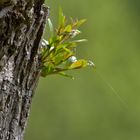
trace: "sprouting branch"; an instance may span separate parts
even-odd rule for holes
[[[71,19],[71,21],[69,24],[67,19],[64,15],[61,9],[60,8],[59,15],[59,22],[58,27],[54,29],[53,25],[50,19],[48,19],[48,22],[50,30],[50,38],[47,40],[43,39],[42,41],[41,48],[41,63],[42,63],[41,67],[42,71],[41,72],[41,76],[46,77],[47,75],[58,74],[65,76],[71,77],[66,74],[65,71],[76,69],[80,69],[86,67],[86,66],[90,66],[94,67],[94,66],[93,62],[85,60],[86,59],[79,59],[79,61],[75,55],[77,46],[82,42],[86,41],[88,40],[84,39],[75,40],[75,37],[81,33],[80,29],[79,31],[79,27],[86,21],[85,19],[79,20],[76,19],[76,20]]]

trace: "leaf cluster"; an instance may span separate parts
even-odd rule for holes
[[[85,39],[75,40],[74,38],[82,32],[78,29],[86,20],[85,19],[79,20],[73,20],[71,17],[71,21],[69,24],[67,19],[64,15],[61,9],[59,11],[59,20],[58,27],[54,29],[53,25],[50,19],[48,19],[48,22],[50,30],[50,38],[47,40],[43,39],[42,41],[41,52],[41,59],[42,67],[41,76],[45,77],[48,75],[54,74],[58,74],[72,78],[72,76],[67,75],[65,72],[69,70],[78,69],[83,68],[89,65],[91,66],[95,66],[94,65],[90,60],[90,62],[84,59],[79,59],[78,61],[75,55],[77,46],[81,42],[83,42],[87,40]]]

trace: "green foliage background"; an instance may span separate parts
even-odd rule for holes
[[[140,140],[140,134],[139,132],[140,128],[140,62],[139,64],[140,56],[140,0],[134,0],[73,0],[69,1],[65,0],[48,0],[47,2],[51,9],[51,14],[52,20],[56,22],[59,5],[61,6],[65,14],[77,18],[87,18],[87,23],[82,28],[83,33],[79,36],[82,38],[86,38],[90,41],[82,44],[78,51],[78,55],[88,59],[93,58],[97,68],[96,72],[91,69],[85,69],[71,72],[75,76],[75,80],[71,80],[60,76],[50,76],[46,78],[41,78],[33,103],[25,139],[28,140]],[[115,93],[112,88],[112,86],[115,89]],[[109,82],[108,85],[105,81]]]

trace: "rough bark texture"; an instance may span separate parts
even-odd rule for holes
[[[6,0],[5,4],[3,0],[0,3],[0,140],[23,140],[23,136],[27,122],[27,117],[28,119],[32,99],[40,71],[39,52],[39,46],[41,37],[43,33],[44,27],[48,13],[48,9],[43,4],[43,0]]]

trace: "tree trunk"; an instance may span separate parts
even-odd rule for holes
[[[48,14],[48,9],[43,4],[44,0],[0,0],[0,140],[23,140],[23,136],[27,122],[31,105],[32,99],[40,73],[39,47],[40,42]]]

